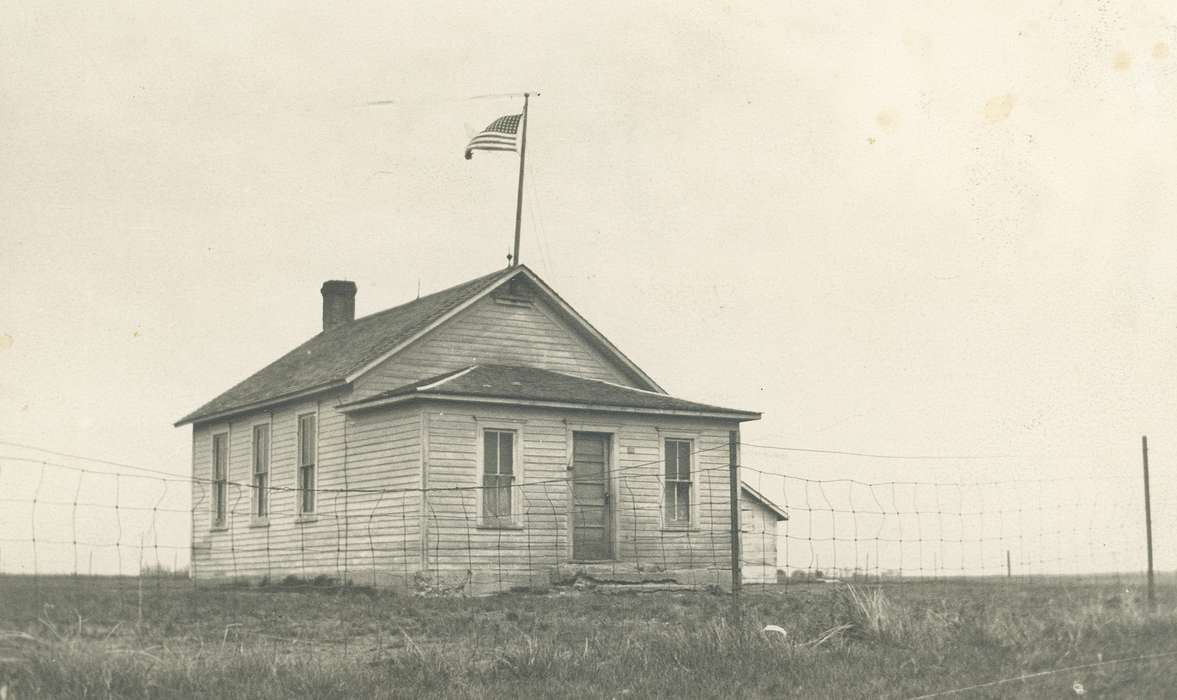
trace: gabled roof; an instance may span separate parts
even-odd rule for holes
[[[770,500],[750,485],[745,481],[741,480],[741,486],[744,494],[751,499],[759,503],[775,515],[778,522],[788,520],[789,518],[787,511]]]
[[[647,391],[599,380],[589,379],[537,368],[499,365],[473,365],[466,368],[410,384],[363,399],[341,405],[339,409],[345,412],[421,399],[467,401],[636,413],[687,415],[744,420],[760,419],[760,413],[727,408],[680,399],[662,393]]]
[[[635,380],[651,389],[661,390],[657,384],[577,313],[527,267],[521,265],[500,270],[398,306],[345,323],[320,333],[264,368],[179,420],[175,425],[215,419],[346,385],[509,280],[520,275],[533,283],[573,325],[577,327],[604,352],[614,358]]]

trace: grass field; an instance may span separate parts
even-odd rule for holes
[[[1158,612],[1148,614],[1142,588],[1132,583],[1031,582],[1011,583],[992,581],[873,585],[811,584],[752,589],[735,602],[729,595],[703,593],[522,593],[481,598],[420,598],[375,591],[324,587],[195,587],[181,579],[137,579],[0,577],[0,683],[7,698],[46,697],[418,698],[585,698],[714,697],[897,698],[913,697],[1044,671],[1177,650],[1177,589],[1161,588]],[[951,697],[1078,697],[1072,685],[1080,682],[1087,697],[1177,698],[1177,654],[1159,658],[1099,665],[969,691]],[[787,636],[761,631],[768,623],[787,629]]]

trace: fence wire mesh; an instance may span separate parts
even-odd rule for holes
[[[35,611],[64,610],[79,596],[105,595],[111,612],[131,621],[165,614],[177,605],[200,606],[201,597],[231,588],[263,594],[287,590],[390,590],[421,595],[464,595],[606,586],[683,590],[731,586],[729,467],[692,464],[687,491],[670,479],[661,459],[612,470],[604,504],[607,551],[590,561],[577,561],[575,540],[584,520],[574,497],[578,484],[573,477],[437,488],[307,488],[227,480],[219,497],[217,479],[175,476],[90,460],[12,450],[0,456],[0,591]],[[838,580],[907,584],[935,582],[1049,582],[1070,586],[1137,578],[1144,568],[1142,501],[1137,474],[970,481],[819,479],[750,464],[739,464],[741,569],[745,590],[786,593],[793,587]],[[1157,531],[1171,530],[1168,514],[1174,512],[1164,490],[1154,490],[1153,509]],[[335,642],[347,645],[353,620],[341,616]],[[244,627],[225,630],[225,636],[266,633]],[[673,501],[686,492],[686,505]]]

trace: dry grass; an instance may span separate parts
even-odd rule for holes
[[[383,592],[310,587],[193,589],[189,583],[163,579],[144,586],[141,624],[137,581],[0,578],[0,681],[10,697],[240,697],[253,698],[454,697],[458,698],[575,697],[909,697],[1043,670],[1177,649],[1177,601],[1168,589],[1157,614],[1149,614],[1134,587],[974,582],[872,586],[796,585],[748,591],[737,605],[727,596],[698,593],[604,595],[600,593],[516,594],[477,599],[405,597]],[[1078,680],[1092,697],[1166,697],[1177,683],[1174,659],[1104,666],[981,690],[966,697],[1067,697]],[[766,623],[786,628],[789,637],[761,632]]]

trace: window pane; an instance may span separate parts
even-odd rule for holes
[[[689,522],[690,518],[690,483],[677,482],[676,487],[676,504],[677,508],[676,519],[682,522]]]
[[[268,452],[269,454],[268,426],[256,426],[254,429],[254,473],[265,473],[268,469]]]
[[[665,447],[665,474],[667,479],[689,479],[691,444],[688,440],[667,440]]]
[[[256,514],[259,516],[266,516],[267,482],[265,474],[260,474],[255,477],[256,499]]]
[[[499,508],[498,514],[502,518],[510,518],[512,513],[511,500],[512,495],[511,490],[511,477],[504,477],[502,483],[504,484],[499,490],[498,504]]]
[[[304,421],[304,432],[302,440],[303,448],[303,457],[302,464],[307,465],[313,464],[315,460],[313,443],[314,439],[314,419],[308,415]]]
[[[499,438],[500,447],[498,465],[498,473],[503,474],[513,474],[513,433],[501,432]]]
[[[305,466],[300,468],[300,489],[302,490],[301,505],[301,511],[305,513],[309,513],[314,511],[314,475],[312,466]]]
[[[665,518],[668,523],[674,521],[676,512],[675,501],[675,495],[676,493],[675,484],[673,482],[665,484],[664,494]]]
[[[498,519],[511,514],[510,499],[510,494],[504,495],[503,476],[488,474],[483,477],[483,516],[488,520]]]
[[[315,416],[312,414],[300,417],[299,422],[298,449],[299,453],[298,455],[299,465],[302,466],[313,464],[315,459],[314,449],[315,443]]]
[[[309,449],[308,454],[313,462],[315,455],[314,451],[315,445],[315,440],[317,432],[317,419],[315,415],[312,414],[307,416],[308,430],[308,445]]]
[[[483,519],[488,520],[508,520],[512,515],[511,505],[512,496],[511,492],[512,476],[488,475],[483,476]]]
[[[226,440],[224,435],[218,435],[214,437],[213,461],[214,463],[213,467],[214,479],[225,479],[226,449]]]
[[[494,517],[497,510],[497,505],[496,503],[497,495],[493,487],[493,477],[489,475],[484,475],[483,480],[482,498],[483,508],[483,518],[488,520]]]
[[[484,434],[484,474],[498,474],[498,453],[499,433],[492,431],[486,431]]]
[[[495,519],[499,514],[499,493],[497,487],[497,477],[493,475],[484,475],[483,482],[483,514],[485,519]]]
[[[297,448],[297,460],[299,467],[306,463],[305,456],[306,453],[305,448],[305,418],[299,418],[298,425]]]

